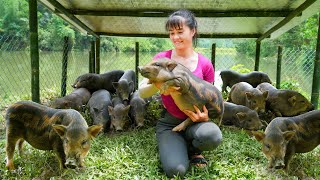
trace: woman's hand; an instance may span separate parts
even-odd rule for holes
[[[203,107],[203,111],[202,113],[196,105],[193,105],[193,106],[196,111],[196,113],[192,112],[194,111],[186,110],[182,111],[194,122],[207,122],[209,119],[208,115],[208,111],[206,107],[205,108],[205,104]]]

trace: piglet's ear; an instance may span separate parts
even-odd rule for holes
[[[117,82],[112,82],[113,87],[117,89],[119,85],[119,83]]]
[[[62,104],[64,104],[64,107],[70,107],[72,103],[73,102],[67,101],[66,101]]]
[[[130,109],[131,105],[127,105],[124,109],[125,113],[128,113]]]
[[[256,131],[252,131],[252,133],[259,142],[260,142],[265,138],[265,134],[262,132]]]
[[[237,114],[236,112],[236,115],[240,121],[243,121],[246,117],[247,115],[246,114],[242,112],[238,112]]]
[[[102,129],[103,125],[99,124],[100,125],[94,125],[89,127],[87,131],[88,131],[88,132],[92,137],[96,137],[98,134]]]
[[[284,132],[283,133],[283,137],[284,137],[286,141],[290,141],[292,139],[296,132],[294,131],[286,131]]]
[[[170,72],[171,71],[177,66],[177,62],[170,60],[168,61],[167,62],[167,68]]]
[[[56,124],[52,125],[52,126],[57,134],[62,138],[63,137],[64,137],[67,127],[62,125],[54,125]]]
[[[268,96],[268,91],[264,91],[266,92],[263,92],[263,96],[266,100]]]
[[[245,92],[247,98],[250,100],[253,98],[253,94],[250,92]]]
[[[111,116],[113,113],[113,109],[115,109],[111,106],[108,106],[108,111]]]
[[[296,96],[293,96],[289,98],[288,101],[291,106],[295,106],[296,100]]]

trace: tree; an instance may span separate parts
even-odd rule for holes
[[[318,14],[316,14],[303,22],[299,25],[293,28],[276,39],[271,40],[267,39],[268,40],[263,40],[261,46],[261,56],[264,57],[269,56],[273,56],[276,54],[276,50],[278,45],[281,45],[287,48],[297,47],[301,47],[311,49],[315,48],[317,36],[317,29],[318,27],[317,22]],[[243,40],[239,42],[235,45],[237,52],[251,56],[255,54],[255,40]]]

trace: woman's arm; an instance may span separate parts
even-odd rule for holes
[[[139,85],[138,92],[139,92],[139,96],[142,98],[147,98],[157,93],[160,90],[153,84],[149,84],[149,79],[145,78],[144,78]]]

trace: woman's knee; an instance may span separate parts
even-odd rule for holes
[[[212,150],[218,147],[218,146],[222,141],[222,133],[220,129],[216,124],[212,123],[207,123],[202,125],[203,127],[198,129],[196,133],[196,138],[193,140],[197,142],[198,145],[201,150]]]
[[[216,130],[218,131],[208,133],[204,139],[205,143],[206,144],[210,146],[211,144],[210,150],[212,150],[218,147],[218,146],[222,141],[222,134],[220,130]]]
[[[186,173],[188,169],[189,164],[172,164],[165,167],[164,166],[165,175],[166,173],[167,177],[171,178],[176,176],[183,177]]]

